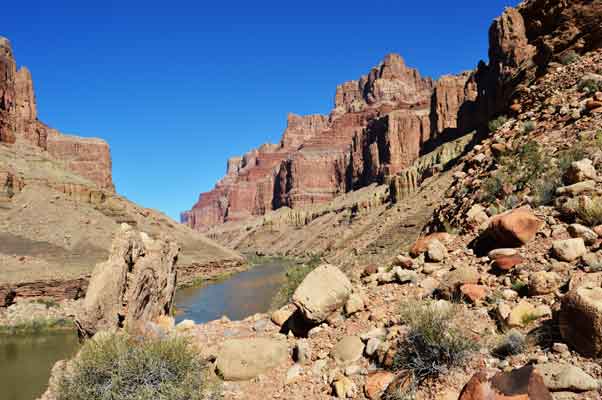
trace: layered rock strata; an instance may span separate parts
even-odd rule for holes
[[[306,116],[289,115],[287,127],[279,145],[265,145],[242,156],[230,159],[227,166],[227,174],[212,191],[201,194],[198,201],[190,211],[182,213],[182,222],[200,230],[229,221],[238,221],[283,207],[296,208],[329,202],[338,195],[375,183],[386,183],[386,178],[404,172],[422,153],[432,149],[433,143],[452,139],[474,127],[470,115],[476,108],[467,106],[477,98],[476,84],[471,73],[445,77],[436,82],[420,76],[418,71],[407,66],[399,55],[389,54],[380,64],[358,80],[347,82],[337,87],[333,109],[329,116],[314,115]]]
[[[112,179],[110,150],[108,144],[101,139],[85,138],[61,134],[56,130],[49,127],[38,119],[35,95],[32,77],[30,71],[25,67],[17,69],[10,43],[6,38],[0,38],[0,142],[9,145],[30,145],[45,151],[53,158],[64,163],[65,168],[91,181],[101,189],[114,191]]]

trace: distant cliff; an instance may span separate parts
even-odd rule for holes
[[[22,143],[32,145],[47,151],[50,156],[65,163],[67,169],[95,183],[99,188],[114,191],[111,169],[111,159],[109,145],[101,139],[84,138],[62,134],[46,125],[37,119],[37,109],[33,83],[30,71],[24,67],[18,70],[9,41],[5,38],[0,37],[0,142],[13,145],[18,145]]]

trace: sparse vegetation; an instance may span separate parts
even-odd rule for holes
[[[493,355],[499,358],[504,358],[509,356],[521,354],[526,350],[527,346],[527,341],[525,336],[521,332],[514,330],[512,330],[505,335],[503,337],[496,347],[492,351]]]
[[[509,119],[505,116],[500,116],[495,119],[490,121],[488,125],[490,132],[494,132],[496,131],[504,125],[508,120]]]
[[[569,51],[561,56],[560,61],[563,65],[569,65],[579,60],[580,56],[574,51]]]
[[[581,81],[579,85],[578,86],[578,90],[581,92],[590,93],[594,93],[598,91],[602,90],[602,82],[599,81],[594,79],[586,79],[582,81]]]
[[[524,326],[528,325],[532,322],[536,321],[540,318],[536,315],[531,313],[526,313],[522,318],[522,322]]]
[[[314,270],[321,262],[321,258],[318,256],[313,256],[308,262],[294,265],[288,268],[286,274],[286,280],[273,299],[271,308],[276,309],[282,307],[290,301],[296,289],[310,272]]]
[[[512,283],[511,288],[513,290],[520,294],[518,295],[525,296],[528,292],[528,284],[520,280],[517,280]]]
[[[72,372],[60,377],[57,389],[57,400],[93,400],[97,399],[126,400],[149,400],[153,399],[194,400],[217,398],[215,394],[209,394],[205,371],[206,365],[189,343],[181,338],[171,338],[163,340],[146,338],[138,339],[123,334],[119,335],[110,335],[86,342],[77,358],[73,362]]]
[[[522,132],[526,134],[531,132],[535,130],[536,126],[536,123],[533,121],[527,121],[522,124]]]
[[[506,209],[510,209],[519,204],[521,200],[514,194],[525,191],[531,197],[533,204],[538,206],[548,204],[553,200],[557,188],[563,185],[562,178],[572,162],[581,160],[598,149],[602,149],[602,131],[588,138],[585,138],[568,149],[560,151],[553,157],[545,152],[537,142],[531,140],[500,157],[498,170],[489,177],[483,181],[481,192],[483,201],[493,204],[498,198],[502,200],[500,204]]]
[[[478,346],[475,341],[458,328],[454,321],[457,316],[457,306],[451,306],[428,302],[409,301],[402,304],[400,314],[401,320],[409,326],[410,330],[405,339],[400,343],[394,361],[394,370],[405,370],[412,373],[417,384],[427,379],[436,377],[447,372],[451,368],[461,365],[470,353],[477,350]]]
[[[584,201],[579,201],[575,207],[575,213],[578,219],[585,224],[591,227],[596,226],[602,224],[602,197],[595,197]]]

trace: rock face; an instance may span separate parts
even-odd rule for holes
[[[47,126],[37,119],[37,109],[31,72],[25,67],[17,70],[9,40],[0,37],[0,142],[8,144],[25,144],[34,146],[48,152],[51,157],[64,163],[67,169],[93,182],[101,189],[114,191],[112,179],[110,150],[108,144],[102,140],[65,135]]]
[[[96,265],[85,298],[83,312],[77,316],[76,324],[81,337],[90,337],[100,330],[113,330],[123,327],[132,327],[170,313],[176,286],[176,272],[175,267],[180,249],[175,242],[167,238],[154,240],[124,224],[116,234],[108,261]]]
[[[227,174],[210,192],[202,194],[191,210],[182,213],[181,221],[194,228],[203,229],[229,221],[235,221],[258,215],[283,207],[297,208],[330,201],[338,195],[376,182],[383,183],[389,178],[403,172],[425,151],[431,149],[435,142],[456,137],[474,127],[475,101],[477,97],[476,83],[470,73],[445,77],[436,82],[422,76],[414,69],[408,67],[399,55],[390,54],[377,66],[358,80],[347,82],[337,87],[333,109],[329,116],[316,115],[300,116],[289,114],[287,127],[278,145],[264,145],[243,155],[228,161]]]

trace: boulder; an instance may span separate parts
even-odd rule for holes
[[[283,326],[287,321],[293,315],[294,311],[294,307],[287,305],[275,311],[271,314],[271,320],[275,325],[279,326]]]
[[[539,271],[534,273],[529,276],[529,293],[534,296],[548,294],[553,292],[557,290],[561,283],[561,278],[556,272]]]
[[[492,241],[492,248],[507,247],[519,247],[534,239],[536,234],[543,225],[543,221],[536,217],[530,209],[526,208],[520,208],[497,215],[491,219],[487,232],[487,234]]]
[[[507,324],[511,327],[520,327],[526,324],[531,318],[535,318],[536,307],[530,303],[526,301],[521,301],[518,305],[514,307],[508,316],[506,320]]]
[[[537,364],[535,369],[542,375],[545,385],[552,392],[561,391],[582,392],[586,391],[597,390],[600,386],[597,380],[592,377],[579,368],[570,364],[553,363]]]
[[[306,320],[313,323],[319,323],[325,320],[330,314],[344,305],[348,299],[351,293],[352,285],[347,276],[336,267],[328,264],[323,264],[308,274],[307,276],[295,291],[292,298],[292,302],[300,311]]]
[[[248,380],[256,377],[286,362],[288,355],[288,349],[285,341],[261,337],[259,338],[233,339],[225,341],[218,352],[216,360],[216,371],[225,381],[235,381]]]
[[[373,373],[369,374],[364,385],[364,391],[367,398],[371,400],[379,400],[384,392],[392,381],[395,379],[395,375],[393,373],[386,371],[378,371]]]
[[[466,266],[462,266],[449,272],[443,276],[439,289],[442,297],[446,299],[451,299],[458,294],[458,291],[461,286],[465,284],[477,284],[480,276],[477,270],[471,267]]]
[[[592,230],[582,225],[578,224],[570,224],[567,230],[569,234],[570,234],[572,238],[582,238],[586,244],[590,245],[594,243],[598,238],[598,234]]]
[[[552,400],[554,399],[545,385],[542,377],[531,364],[521,368],[513,370],[509,372],[499,372],[492,376],[489,372],[484,370],[475,373],[462,390],[458,400],[508,400],[512,399],[521,400]]]
[[[596,188],[596,182],[592,180],[587,180],[570,185],[557,188],[556,190],[556,194],[561,195],[566,195],[575,196],[581,194],[581,193],[594,192]]]
[[[357,361],[362,357],[364,350],[364,344],[359,336],[346,336],[338,342],[332,350],[331,353],[332,358],[339,364],[343,365],[347,365]]]
[[[446,259],[448,255],[448,252],[445,246],[437,239],[433,239],[428,243],[427,248],[427,259],[432,262],[440,262]]]
[[[475,304],[479,303],[484,300],[488,293],[488,289],[486,286],[473,284],[465,284],[460,286],[460,292],[464,298],[471,302]]]
[[[97,332],[103,330],[113,331],[120,328],[141,326],[162,316],[170,315],[176,286],[176,263],[180,248],[172,239],[164,237],[154,240],[144,233],[139,233],[126,224],[122,225],[115,235],[108,260],[99,264],[94,268],[81,312],[76,317],[76,324],[81,337],[91,337]]]
[[[552,245],[552,249],[557,259],[562,261],[571,262],[581,257],[587,253],[587,251],[583,238],[572,238],[574,239],[560,240],[554,241]]]
[[[559,317],[559,321],[560,331],[564,341],[570,345],[578,352],[583,355],[590,357],[598,357],[602,356],[602,288],[598,286],[594,287],[589,285],[584,285],[571,290],[568,294],[563,297]]]
[[[363,310],[365,306],[362,296],[357,293],[352,293],[346,303],[344,308],[347,315],[351,315],[355,313]]]
[[[584,181],[589,180],[595,180],[597,174],[592,161],[588,159],[583,159],[579,161],[572,162],[570,166],[564,175],[564,179],[567,184],[573,184]]]
[[[419,238],[410,249],[410,255],[413,257],[417,257],[421,254],[427,251],[429,243],[434,240],[437,240],[441,242],[446,242],[450,239],[451,235],[445,232],[438,232]]]

